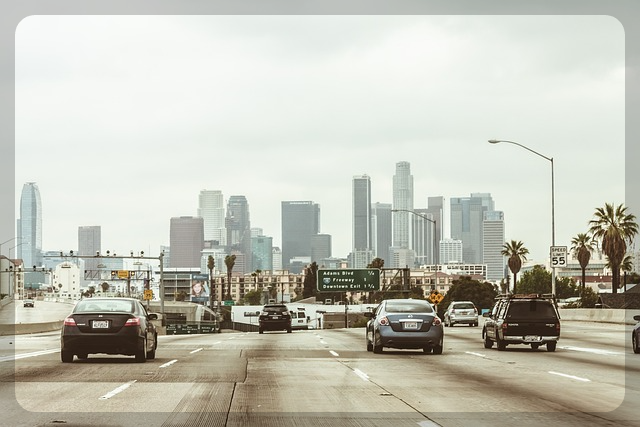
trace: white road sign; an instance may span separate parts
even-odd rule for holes
[[[561,267],[565,267],[567,264],[567,246],[552,246],[550,251],[551,259],[551,268]]]

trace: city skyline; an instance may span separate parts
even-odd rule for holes
[[[447,211],[450,198],[481,192],[491,193],[505,215],[505,240],[523,240],[535,261],[545,261],[551,241],[550,167],[546,161],[508,144],[489,145],[487,139],[502,138],[516,141],[554,159],[556,244],[568,246],[572,237],[585,230],[597,206],[624,203],[624,30],[614,18],[602,16],[489,16],[179,17],[140,17],[32,16],[22,21],[16,32],[16,188],[25,182],[38,182],[43,200],[43,250],[68,250],[74,246],[79,225],[101,225],[104,250],[154,253],[169,242],[168,221],[172,217],[197,215],[197,195],[202,188],[218,189],[228,196],[244,194],[252,210],[252,226],[260,227],[282,248],[279,203],[284,200],[312,200],[322,207],[321,233],[332,235],[334,256],[344,256],[352,249],[351,184],[353,175],[369,175],[373,203],[392,203],[392,177],[396,162],[409,161],[414,179],[414,207],[426,208],[428,197],[443,195]],[[317,38],[329,24],[336,35]],[[602,173],[603,165],[620,165]]]

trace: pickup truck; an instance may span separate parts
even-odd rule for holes
[[[495,342],[499,351],[505,350],[507,345],[518,344],[530,345],[534,350],[544,344],[549,352],[555,351],[560,335],[560,318],[554,296],[549,294],[512,294],[508,295],[501,295],[496,298],[496,302],[491,311],[483,314],[485,321],[482,332],[485,348],[492,348]]]

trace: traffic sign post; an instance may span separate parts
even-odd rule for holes
[[[562,267],[566,267],[567,263],[567,246],[551,246],[550,252],[551,268]]]
[[[380,269],[319,269],[317,272],[317,288],[318,292],[347,292],[362,291],[364,292],[380,290]]]

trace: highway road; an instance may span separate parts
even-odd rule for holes
[[[506,352],[482,347],[481,327],[456,326],[445,329],[445,347],[443,355],[386,349],[380,356],[366,351],[364,328],[260,333],[227,332],[222,334],[161,336],[156,359],[137,365],[131,357],[92,355],[86,360],[63,365],[60,360],[58,332],[0,338],[0,390],[4,412],[1,425],[22,426],[251,426],[493,426],[639,426],[640,356],[632,353],[629,341],[630,326],[565,321],[556,353],[522,346],[507,347]]]

